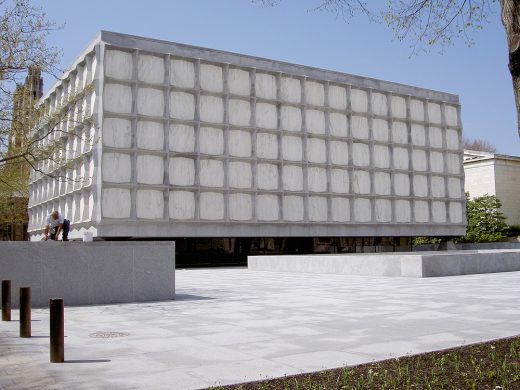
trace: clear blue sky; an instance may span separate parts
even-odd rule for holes
[[[476,36],[476,44],[469,48],[461,41],[440,54],[438,50],[410,57],[410,42],[394,42],[392,32],[384,26],[369,22],[362,14],[347,23],[333,14],[307,11],[319,0],[285,0],[278,6],[264,9],[248,0],[145,0],[35,0],[47,13],[49,19],[66,26],[50,35],[49,42],[63,50],[63,68],[67,68],[101,29],[167,40],[264,57],[423,87],[458,94],[462,105],[462,118],[465,137],[487,139],[502,153],[520,156],[520,141],[517,130],[512,84],[507,65],[507,48],[504,30],[500,20],[498,1],[490,23]],[[46,91],[55,82],[47,77],[45,84]]]

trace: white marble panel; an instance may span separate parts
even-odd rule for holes
[[[443,177],[436,176],[432,176],[431,181],[431,193],[434,198],[443,198],[445,195],[445,182]]]
[[[347,93],[345,88],[338,86],[330,85],[328,89],[329,103],[329,107],[339,110],[347,110]]]
[[[274,190],[278,189],[279,179],[278,166],[273,164],[262,164],[260,162],[257,166],[257,185],[258,189],[265,190]]]
[[[195,217],[195,193],[188,191],[170,191],[169,200],[169,217],[173,219],[180,220],[193,220]]]
[[[276,77],[272,75],[263,73],[256,73],[256,79],[255,86],[256,96],[260,98],[266,99],[270,99],[274,100],[277,98],[277,94]]]
[[[420,121],[424,121],[424,106],[423,101],[414,99],[411,99],[410,103],[410,107],[411,117],[413,120]]]
[[[280,93],[280,98],[285,101],[293,103],[301,103],[301,84],[299,79],[295,79],[284,77],[281,78]]]
[[[136,197],[136,210],[137,218],[146,219],[163,219],[164,215],[164,196],[162,191],[154,190],[137,190]]]
[[[358,143],[354,143],[353,146],[353,161],[354,165],[359,166],[369,166],[370,164],[370,155],[369,146],[365,144]]]
[[[218,128],[206,127],[201,127],[199,131],[199,147],[200,153],[204,154],[215,155],[222,155],[224,152],[224,139],[223,130]]]
[[[364,113],[368,111],[368,96],[366,91],[357,89],[351,89],[351,107],[352,111],[357,112]]]
[[[222,193],[210,192],[202,192],[200,195],[200,220],[220,220],[224,218],[224,197]]]
[[[132,128],[131,121],[126,119],[112,118],[105,118],[103,121],[102,138],[102,142],[104,146],[123,148],[130,148],[132,140]]]
[[[459,132],[455,130],[448,129],[447,131],[446,129],[446,144],[448,149],[453,150],[458,150],[459,148]]]
[[[391,222],[392,218],[392,208],[391,201],[387,199],[376,199],[375,201],[375,205],[374,209],[375,213],[375,218],[377,222]]]
[[[291,136],[282,136],[282,152],[284,160],[293,161],[301,161],[303,156],[302,147],[302,141],[301,137]]]
[[[104,63],[105,67],[104,71],[105,77],[109,77],[117,79],[126,80],[131,80],[133,73],[133,62],[132,53],[116,50],[105,50],[104,57]]]
[[[102,173],[103,181],[107,182],[120,183],[130,182],[131,178],[131,171],[132,171],[130,155],[126,154],[116,153],[104,153],[102,160]]]
[[[331,169],[331,191],[335,193],[349,193],[349,174],[347,170],[341,169]]]
[[[304,212],[303,197],[299,196],[283,196],[283,216],[284,220],[289,221],[303,221],[304,217]]]
[[[256,154],[258,158],[274,159],[278,159],[278,140],[276,135],[267,133],[257,133],[256,140]]]
[[[200,117],[201,121],[206,122],[219,123],[223,123],[224,117],[224,108],[223,99],[219,97],[206,95],[202,95],[200,98]]]
[[[430,146],[433,147],[438,148],[442,148],[443,146],[442,131],[440,128],[436,127],[430,127],[429,130],[429,138]]]
[[[440,152],[431,151],[430,154],[430,168],[432,172],[441,173],[444,171],[444,163],[443,154]]]
[[[400,96],[395,96],[395,95],[391,97],[391,102],[392,116],[396,118],[406,118],[407,114],[406,109],[406,99]]]
[[[332,164],[343,165],[348,165],[348,145],[346,142],[336,141],[330,141],[329,146],[330,144],[330,158]]]
[[[398,169],[407,170],[409,167],[409,161],[408,150],[404,148],[396,147],[394,147],[393,152],[393,161],[394,169]]]
[[[441,108],[440,104],[435,103],[431,102],[428,102],[427,107],[428,105],[428,118],[430,123],[441,124]]]
[[[394,191],[396,195],[401,196],[409,196],[410,192],[410,184],[409,177],[407,174],[403,174],[397,173],[398,174],[394,174]]]
[[[423,223],[428,222],[429,222],[429,209],[428,202],[424,201],[415,201],[414,204],[414,208],[415,222]]]
[[[461,184],[460,179],[456,178],[448,178],[448,194],[450,198],[458,199],[461,198],[462,193],[461,188]]]
[[[200,185],[207,187],[223,187],[224,183],[224,173],[223,162],[219,160],[208,159],[204,159],[200,161]]]
[[[407,144],[408,142],[408,133],[407,126],[405,122],[394,121],[392,124],[392,140],[394,143]]]
[[[265,103],[256,103],[256,125],[261,128],[272,129],[277,129],[277,110],[276,105]]]
[[[383,195],[390,195],[392,186],[391,185],[391,178],[389,173],[383,172],[375,172],[374,175],[374,189],[376,194]]]
[[[335,222],[346,222],[350,220],[350,204],[349,199],[343,198],[332,198],[331,205],[332,220]]]
[[[427,166],[426,153],[424,150],[413,150],[412,153],[412,165],[414,170],[419,171],[426,171]]]
[[[410,222],[411,220],[411,209],[410,202],[406,200],[396,200],[395,203],[395,218],[397,222]]]
[[[446,211],[445,202],[435,201],[433,202],[432,203],[432,212],[433,222],[438,223],[442,223],[446,222]]]
[[[155,184],[163,184],[164,176],[164,161],[163,157],[159,156],[149,155],[137,155],[137,167],[136,165],[137,172],[137,183],[148,184],[152,185]]]
[[[329,113],[329,123],[330,135],[338,137],[348,137],[348,123],[347,116],[343,114],[335,113]]]
[[[353,171],[353,189],[354,193],[361,194],[369,194],[371,190],[371,186],[370,173],[367,171]]]
[[[325,102],[324,84],[313,81],[305,81],[305,91],[306,103],[309,105],[320,106],[324,106]]]
[[[137,147],[142,149],[155,150],[163,150],[164,146],[164,124],[160,122],[148,121],[137,121]]]
[[[449,126],[458,126],[458,116],[457,107],[446,105],[445,108],[445,116],[446,124]]]
[[[457,223],[463,222],[462,221],[462,204],[458,202],[450,202],[449,205],[449,214],[450,222]]]
[[[243,221],[247,221],[252,219],[252,199],[250,194],[233,193],[229,195],[229,219],[232,220]]]
[[[233,125],[240,126],[250,126],[251,114],[251,106],[249,101],[238,99],[230,99],[229,102],[228,112],[229,116],[229,123]]]
[[[413,185],[414,195],[417,197],[424,197],[428,196],[428,186],[427,177],[422,175],[414,175],[413,180]]]
[[[163,84],[165,75],[164,59],[161,57],[150,55],[140,54],[138,61],[138,77],[140,81],[148,83],[159,84]]]
[[[182,157],[172,157],[169,161],[169,180],[171,185],[188,186],[193,186],[195,183],[195,160],[193,159]]]
[[[307,171],[308,181],[308,190],[311,192],[327,192],[327,174],[325,168],[317,167],[308,167]]]
[[[327,197],[310,196],[308,200],[308,210],[309,220],[315,222],[320,222],[327,221],[328,218]]]
[[[257,219],[261,221],[277,221],[279,218],[279,208],[278,197],[275,195],[261,194],[257,196],[256,204],[257,202]]]
[[[461,170],[462,165],[461,164],[461,159],[459,155],[455,154],[448,153],[446,156],[447,162],[447,167],[448,173],[453,174],[459,174]]]
[[[371,101],[372,103],[372,112],[377,115],[381,115],[384,116],[388,115],[387,96],[384,94],[376,92],[373,92]]]
[[[250,77],[249,72],[240,69],[230,68],[228,71],[228,83],[229,93],[237,95],[246,96],[250,96]]]
[[[302,167],[296,166],[287,165],[282,167],[282,181],[284,190],[293,191],[303,191],[303,171]]]
[[[306,126],[307,132],[317,134],[325,134],[325,116],[323,111],[317,110],[306,110],[305,115],[306,113]]]
[[[201,89],[212,92],[223,92],[223,71],[221,67],[209,64],[200,64],[200,83]]]
[[[356,222],[370,222],[372,218],[372,208],[370,200],[362,198],[358,198],[354,200],[354,218]]]
[[[195,140],[194,127],[189,125],[179,124],[171,124],[169,132],[169,150],[177,152],[195,152]]]
[[[316,163],[326,163],[327,159],[326,147],[325,140],[321,139],[313,138],[307,138],[307,158],[309,162]]]
[[[389,149],[387,146],[381,145],[374,145],[373,148],[374,160],[374,164],[376,167],[383,168],[389,168],[390,166],[390,156]]]
[[[300,108],[289,106],[281,106],[281,128],[288,131],[300,132],[302,128],[302,116]]]
[[[373,119],[372,124],[372,131],[373,137],[375,140],[387,142],[389,138],[389,122],[385,120],[375,118],[377,119]]]
[[[178,92],[172,91],[170,94],[170,117],[175,118],[186,120],[193,120],[195,111],[195,98],[193,94],[182,92]]]
[[[425,146],[426,144],[426,131],[424,126],[422,125],[416,124],[412,124],[411,131],[412,144],[420,146]]]
[[[132,112],[132,91],[130,86],[118,84],[110,83],[106,83],[104,90],[104,97],[103,101],[105,111],[127,114]]]
[[[250,132],[241,130],[230,130],[228,136],[228,151],[231,156],[244,157],[250,157],[252,153],[251,135]]]
[[[171,60],[170,81],[171,84],[182,88],[195,88],[195,68],[193,62],[177,59]]]
[[[229,162],[228,180],[230,188],[252,188],[252,172],[250,163],[235,161]]]
[[[129,218],[131,214],[131,194],[129,189],[113,188],[104,188],[102,192],[102,213],[103,217],[110,218]]]

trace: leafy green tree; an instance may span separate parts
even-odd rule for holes
[[[504,240],[507,236],[507,225],[505,222],[506,219],[500,210],[501,206],[500,200],[495,195],[484,195],[473,199],[469,199],[469,193],[466,193],[468,199],[466,208],[467,216],[467,230],[465,236],[458,240],[464,242],[492,242]]]

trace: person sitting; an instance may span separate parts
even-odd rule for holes
[[[63,233],[62,241],[68,241],[68,235],[70,228],[70,221],[66,219],[56,210],[55,210],[50,214],[46,218],[44,234],[45,235],[44,239],[46,242],[49,238],[57,241],[60,233]]]

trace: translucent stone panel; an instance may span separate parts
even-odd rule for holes
[[[320,134],[325,134],[325,116],[323,111],[315,110],[306,110],[306,128],[309,133]]]
[[[416,124],[412,124],[411,131],[412,144],[420,146],[425,146],[426,144],[426,138],[425,127],[421,125]]]
[[[409,176],[406,174],[394,174],[394,189],[395,195],[402,196],[409,196],[410,192],[410,185]]]
[[[219,160],[208,159],[200,160],[200,185],[207,187],[223,187],[224,181],[224,175],[223,162]]]
[[[335,193],[349,193],[349,175],[347,170],[339,169],[331,169],[331,191]]]
[[[354,217],[355,221],[360,222],[370,222],[372,218],[372,209],[370,199],[365,199],[359,198],[354,200]]]
[[[338,137],[348,137],[348,121],[346,115],[342,114],[334,113],[329,113],[329,123],[330,135]]]
[[[327,189],[327,178],[326,169],[318,167],[309,167],[307,171],[308,179],[308,190],[312,192],[325,192]]]
[[[230,130],[228,136],[228,151],[231,156],[244,157],[250,157],[252,148],[251,141],[251,136],[248,131],[236,130]]]
[[[131,87],[124,85],[109,83],[105,84],[103,105],[106,111],[126,114],[132,112],[132,92]]]
[[[195,183],[195,160],[189,158],[181,157],[172,157],[169,161],[169,180],[171,185],[188,186],[193,186]]]
[[[257,133],[256,140],[256,153],[257,157],[261,158],[272,159],[278,159],[278,143],[277,136],[273,134],[265,133]]]
[[[444,202],[434,201],[432,204],[432,210],[433,222],[440,223],[446,222],[446,209],[445,204]]]
[[[131,212],[131,194],[129,189],[111,188],[105,188],[102,192],[102,213],[103,217],[110,218],[130,218]]]
[[[347,110],[347,93],[345,88],[337,86],[330,85],[328,90],[329,100],[329,107],[339,110]]]
[[[354,143],[353,146],[353,161],[354,165],[359,166],[369,166],[370,162],[370,157],[369,146],[365,144],[358,143]]]
[[[171,191],[169,197],[169,217],[173,219],[182,220],[193,220],[195,217],[195,196],[193,192],[185,191]]]
[[[371,101],[372,103],[372,112],[377,115],[382,115],[386,116],[388,113],[387,100],[387,96],[383,94],[375,92],[373,92]]]
[[[186,120],[193,120],[195,112],[195,98],[193,94],[182,92],[170,92],[170,117],[175,118]]]
[[[406,101],[404,97],[394,95],[391,99],[391,104],[392,116],[398,118],[406,118]]]
[[[131,53],[117,50],[106,50],[104,54],[105,73],[105,77],[109,77],[124,80],[131,80],[133,73],[133,59]]]
[[[374,164],[376,167],[383,168],[389,168],[390,166],[390,157],[389,150],[387,146],[379,145],[374,145],[373,148],[374,160]]]
[[[443,146],[442,131],[440,128],[436,127],[430,127],[429,130],[429,138],[430,146],[433,147],[438,148],[442,148]]]
[[[102,139],[103,145],[105,146],[121,148],[130,148],[132,139],[132,128],[130,120],[115,118],[106,118],[103,120]]]
[[[448,149],[453,150],[458,150],[459,148],[459,135],[458,131],[454,130],[447,130],[446,133],[446,144]]]
[[[423,101],[418,100],[414,99],[411,99],[410,104],[411,117],[413,120],[420,121],[424,121],[424,106]]]
[[[202,192],[200,195],[200,219],[205,220],[220,220],[224,218],[224,197],[222,193],[208,192]]]
[[[278,197],[275,195],[257,195],[257,219],[261,221],[274,221],[278,220],[279,216],[279,208]]]
[[[246,221],[252,219],[252,202],[251,195],[247,194],[234,193],[229,195],[229,217],[231,220]]]
[[[195,140],[194,127],[192,126],[181,124],[171,124],[169,134],[169,150],[177,152],[195,152]]]
[[[163,219],[164,209],[164,196],[162,191],[152,190],[137,190],[136,199],[136,206],[137,218],[146,219]]]
[[[199,133],[199,147],[200,153],[204,154],[215,155],[222,155],[224,152],[224,139],[223,130],[218,128],[205,127],[201,127]]]
[[[449,126],[458,126],[458,116],[457,107],[446,105],[445,108],[445,116],[446,124]]]
[[[230,99],[229,102],[228,112],[229,116],[229,123],[238,126],[250,126],[251,114],[251,106],[249,101],[247,101],[236,99]]]
[[[307,158],[309,162],[316,163],[326,163],[327,159],[326,150],[325,140],[313,138],[307,138]]]
[[[414,203],[414,207],[415,221],[420,223],[424,223],[429,221],[429,211],[428,202],[424,201],[415,201]]]
[[[458,156],[460,155],[448,153],[446,156],[448,173],[453,174],[459,174],[461,170],[461,158]]]
[[[395,203],[395,218],[397,222],[410,222],[411,220],[411,211],[410,202],[406,200],[396,200]]]
[[[137,121],[137,147],[142,149],[155,150],[163,150],[164,144],[164,127],[163,123],[159,122],[147,121]]]
[[[138,77],[140,81],[148,83],[158,84],[162,84],[164,81],[165,68],[164,65],[164,59],[161,57],[151,55],[147,55],[141,54],[138,60]]]
[[[200,64],[200,85],[202,89],[207,91],[214,92],[223,92],[223,72],[221,67],[209,64]]]
[[[394,169],[408,170],[409,166],[409,161],[408,150],[404,148],[396,147],[394,147],[393,152],[393,157]]]
[[[288,106],[281,106],[281,128],[288,131],[292,131],[297,132],[301,131],[302,125],[302,116],[301,111],[299,108]]]
[[[295,79],[284,77],[281,78],[280,93],[280,98],[285,101],[295,103],[300,103],[301,99],[301,85],[299,79]]]
[[[394,143],[407,144],[408,142],[408,132],[406,123],[397,121],[392,122],[392,140]]]
[[[178,87],[185,88],[195,88],[195,70],[194,63],[189,61],[175,59],[171,61],[170,79],[170,83]]]
[[[450,202],[449,205],[449,215],[450,221],[454,223],[458,223],[462,222],[462,204],[457,202]]]
[[[244,162],[235,162],[237,161],[229,163],[228,181],[231,188],[252,188],[252,177],[251,164]]]
[[[437,124],[441,124],[442,120],[441,119],[441,107],[438,103],[428,102],[427,107],[428,105],[428,114],[429,122]]]
[[[461,188],[461,183],[460,179],[456,178],[448,178],[448,194],[450,198],[454,198],[456,199],[461,198],[462,193]]]
[[[373,129],[373,137],[375,140],[387,142],[389,138],[389,125],[388,121],[381,119],[373,119],[372,125]]]
[[[351,107],[352,111],[357,112],[361,112],[363,113],[368,111],[368,101],[367,92],[363,90],[355,89],[351,89]]]
[[[327,221],[328,217],[327,198],[324,197],[310,196],[308,200],[308,213],[310,221],[319,222]]]
[[[324,88],[323,84],[317,82],[311,81],[305,81],[305,91],[306,103],[309,105],[320,106],[324,106],[325,102],[325,97]]]
[[[354,138],[367,139],[368,139],[369,134],[368,119],[365,117],[357,116],[353,115],[351,119],[351,128],[352,134]]]
[[[346,222],[350,220],[350,204],[349,199],[343,198],[332,198],[331,204],[332,220],[335,222]]]
[[[288,165],[282,168],[282,181],[284,190],[293,191],[303,191],[303,171],[301,167]]]
[[[144,184],[163,184],[164,170],[164,161],[161,156],[145,155],[137,155],[137,182]]]
[[[374,175],[374,189],[376,194],[383,195],[390,195],[391,193],[391,181],[390,174],[385,172],[375,172]]]
[[[433,176],[431,179],[431,193],[433,197],[437,198],[441,198],[445,196],[445,182],[443,177]]]
[[[330,158],[332,164],[343,165],[348,165],[348,145],[346,142],[336,141],[330,141]]]
[[[301,161],[303,156],[302,147],[302,140],[300,137],[290,136],[282,136],[282,149],[283,159],[290,161]]]
[[[126,154],[116,153],[104,153],[102,161],[102,174],[103,180],[107,182],[120,183],[130,182],[131,178],[131,160],[130,155]]]
[[[205,95],[200,96],[200,117],[201,121],[207,122],[218,123],[222,123],[224,119],[224,109],[223,98],[213,96]]]
[[[258,127],[270,129],[277,129],[277,110],[275,105],[266,103],[256,103],[256,124]]]
[[[377,222],[390,222],[392,219],[392,210],[391,201],[387,199],[376,199],[375,202],[375,218]]]
[[[444,163],[443,154],[440,152],[436,152],[432,151],[431,153],[430,151],[430,168],[432,172],[441,173],[444,171]]]
[[[245,96],[250,96],[250,77],[249,72],[239,69],[230,68],[228,72],[228,83],[229,93],[233,94]]]
[[[266,99],[270,99],[274,100],[277,98],[277,94],[276,77],[272,75],[263,73],[256,73],[256,79],[255,86],[256,96],[260,98]]]
[[[353,189],[354,193],[361,194],[369,194],[371,190],[371,188],[370,173],[366,171],[354,171],[353,174]]]
[[[418,175],[414,175],[413,180],[413,185],[414,195],[420,197],[426,197],[428,194],[428,187],[427,178],[426,176]]]
[[[289,221],[302,221],[304,212],[303,197],[297,196],[283,196],[283,216],[284,220]]]
[[[427,162],[426,159],[426,152],[423,150],[413,150],[412,153],[412,161],[413,169],[417,171],[426,171]]]
[[[273,164],[257,164],[257,185],[258,189],[265,190],[274,190],[278,189],[279,176],[278,171],[278,167]]]

